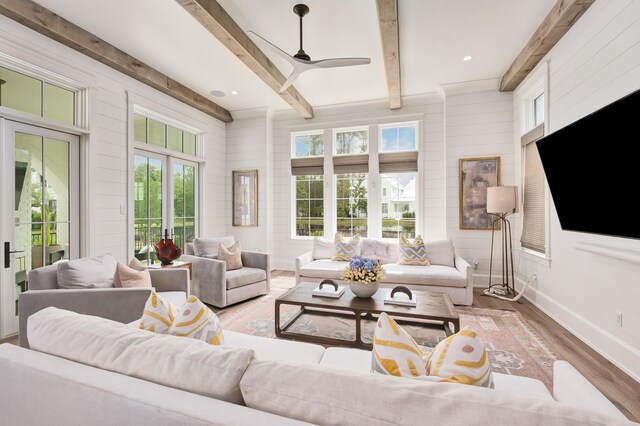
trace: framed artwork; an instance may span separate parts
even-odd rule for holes
[[[232,171],[232,225],[240,227],[258,227],[258,170],[240,170],[238,171]]]
[[[487,201],[487,188],[500,185],[500,157],[487,157],[483,158],[463,158],[459,160],[459,229],[464,230],[491,230],[494,217],[486,213]]]

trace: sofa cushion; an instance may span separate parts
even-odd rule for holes
[[[319,345],[282,339],[276,339],[250,335],[229,331],[225,331],[225,346],[230,347],[249,349],[253,350],[255,354],[255,358],[266,361],[284,361],[309,364],[318,364],[322,358],[325,352],[325,348]]]
[[[28,324],[29,343],[32,349],[103,369],[225,401],[235,403],[243,403],[239,387],[240,380],[254,356],[251,350],[209,345],[202,341],[152,333],[99,317],[84,315],[49,307],[29,317]]]
[[[180,337],[186,337],[204,341],[212,345],[220,345],[224,343],[224,336],[222,326],[216,314],[214,313],[195,296],[191,296],[180,308],[178,313],[168,331],[168,334]]]
[[[433,242],[429,242],[425,244],[426,253],[430,263],[433,265],[439,265],[455,267],[455,253],[452,239],[447,239]]]
[[[313,243],[312,256],[314,260],[323,259],[329,259],[333,256],[334,248],[334,243],[330,240],[325,238],[319,237],[315,237]]]
[[[539,380],[527,377],[497,373],[493,373],[494,389],[497,391],[505,392],[512,394],[524,395],[543,399],[549,401],[555,401],[553,397],[545,385]]]
[[[456,269],[451,267],[438,265],[419,266],[409,265],[388,264],[383,266],[386,272],[386,276],[381,283],[389,282],[394,283],[441,286],[446,287],[459,287],[463,288],[467,286],[467,282],[463,275]]]
[[[57,269],[57,279],[59,288],[70,289],[101,288],[107,288],[114,287],[114,278],[117,262],[115,258],[110,254],[100,256],[81,258],[59,263]]]
[[[249,267],[243,267],[243,268],[230,271],[226,271],[226,279],[227,289],[232,289],[245,286],[251,284],[266,280],[266,271],[262,269],[255,268]]]
[[[326,259],[316,260],[304,265],[300,269],[300,275],[303,277],[318,278],[341,279],[341,272],[347,267],[349,262],[343,261],[337,261]]]
[[[335,347],[329,347],[324,352],[319,364],[324,367],[331,368],[345,369],[354,372],[358,372],[367,373],[371,372],[372,355],[371,351],[368,351],[359,349]]]
[[[225,236],[227,237],[213,238],[195,238],[193,242],[193,248],[195,256],[203,257],[205,256],[209,257],[213,256],[217,257],[219,249],[221,244],[226,247],[231,247],[235,242],[235,236]]]
[[[617,419],[587,410],[577,410],[571,406],[473,386],[463,386],[452,383],[433,383],[390,376],[351,372],[318,366],[254,360],[246,371],[240,383],[242,394],[248,407],[316,424],[333,425],[414,425],[429,422],[446,425],[510,425],[516,423],[520,426],[589,424],[594,425],[628,424]]]

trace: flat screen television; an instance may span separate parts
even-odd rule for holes
[[[563,230],[640,239],[640,188],[640,89],[579,120],[540,139],[537,146],[553,200]]]

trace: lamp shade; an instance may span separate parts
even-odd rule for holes
[[[496,187],[491,187],[487,188],[487,213],[505,213],[509,212],[511,213],[515,212],[516,206],[516,186],[498,186]]]

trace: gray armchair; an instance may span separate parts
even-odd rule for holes
[[[225,262],[215,259],[197,256],[194,253],[194,245],[190,243],[185,246],[185,253],[181,257],[181,261],[192,262],[192,293],[205,303],[221,308],[261,295],[268,294],[270,290],[270,262],[269,255],[265,253],[242,251],[241,255],[243,268],[235,270],[227,271]]]
[[[28,348],[27,321],[29,316],[47,307],[51,306],[72,311],[79,313],[102,317],[123,323],[128,323],[140,318],[144,309],[145,304],[151,293],[151,288],[109,288],[75,289],[59,289],[57,281],[57,264],[31,270],[29,276],[29,290],[19,295],[19,330],[20,346]],[[181,303],[190,293],[189,270],[180,268],[149,270],[153,287],[159,295],[164,297],[173,303]]]

